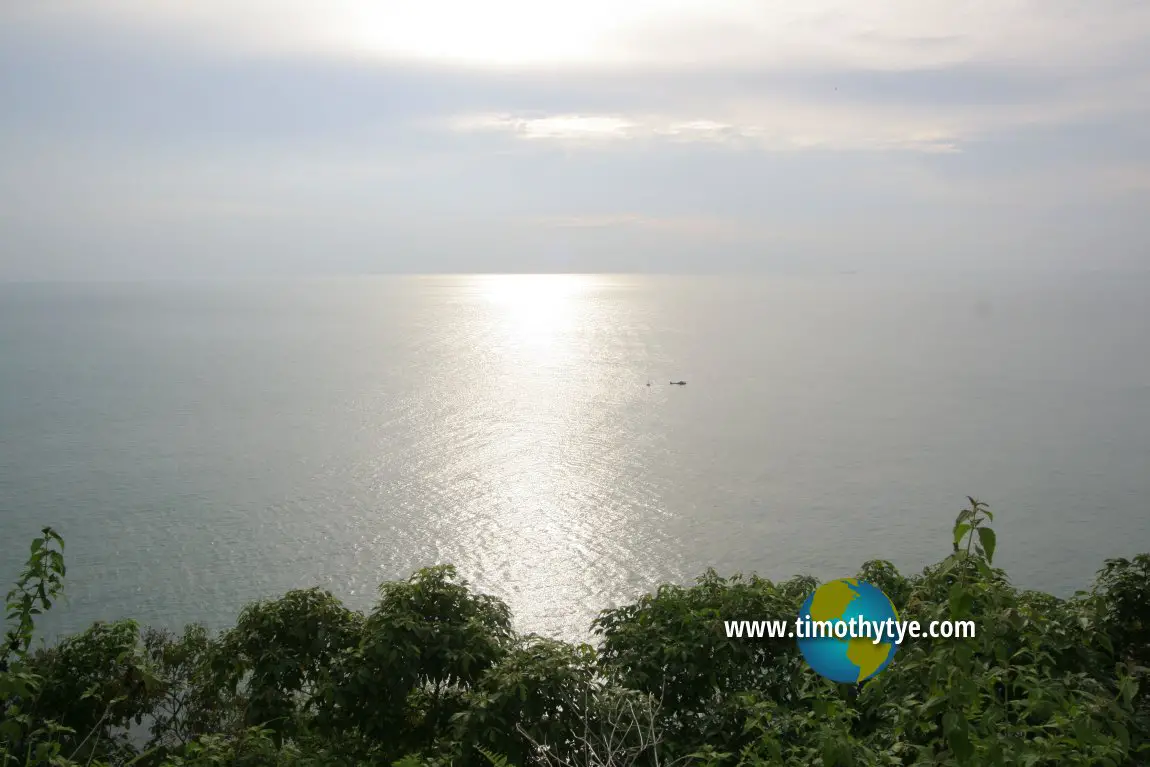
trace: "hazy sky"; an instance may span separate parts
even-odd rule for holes
[[[0,1],[0,279],[82,278],[455,271],[707,271],[795,269],[1150,268],[1150,2],[1139,0],[376,0],[84,0],[72,2]]]

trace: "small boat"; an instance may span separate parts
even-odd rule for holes
[[[676,382],[671,380],[670,385],[675,385],[682,386],[686,385],[686,381],[680,381]]]

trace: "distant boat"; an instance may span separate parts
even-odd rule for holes
[[[686,381],[680,381],[676,382],[671,380],[670,385],[677,385],[682,386],[686,385]]]

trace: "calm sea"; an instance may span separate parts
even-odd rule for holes
[[[67,537],[69,603],[48,623],[51,633],[122,615],[169,627],[195,620],[222,627],[249,601],[318,583],[359,609],[371,606],[377,584],[434,563],[454,563],[474,585],[509,601],[520,630],[581,637],[595,613],[667,582],[687,582],[707,567],[779,577],[851,575],[865,559],[883,557],[910,571],[947,555],[949,526],[968,493],[997,510],[1001,561],[1020,585],[1065,594],[1086,586],[1104,558],[1150,550],[1150,279],[1106,277],[919,278],[842,275],[751,279],[591,276],[457,276],[295,281],[0,286],[0,572],[13,575],[38,527],[51,523]]]

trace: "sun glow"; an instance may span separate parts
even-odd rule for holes
[[[509,346],[517,348],[527,347],[533,349],[536,360],[541,362],[540,356],[547,358],[561,358],[562,338],[574,329],[580,296],[592,287],[590,278],[579,275],[492,275],[477,277],[477,289],[495,309],[493,316],[503,331],[502,335]]]
[[[27,25],[29,29],[82,21],[86,29],[99,24],[247,52],[316,54],[363,60],[385,60],[504,69],[570,68],[621,71],[632,67],[708,71],[727,66],[788,71],[796,67],[907,70],[982,63],[1072,66],[1076,71],[1087,63],[1114,65],[1143,50],[1150,23],[1150,5],[1134,2],[1110,3],[1101,15],[1084,2],[1063,13],[1042,13],[1042,0],[948,2],[944,0],[881,0],[865,3],[813,0],[802,4],[780,0],[586,0],[578,1],[499,0],[477,3],[460,0],[329,0],[321,4],[310,0],[199,0],[193,3],[157,3],[152,0],[102,0],[92,3],[0,3],[0,25]]]
[[[349,6],[343,21],[332,31],[340,43],[367,54],[379,53],[417,60],[503,67],[588,61],[611,52],[611,39],[619,28],[633,24],[650,13],[654,6],[647,2],[626,4],[597,0],[581,3],[542,3],[525,0],[504,0],[481,4],[443,0]]]

